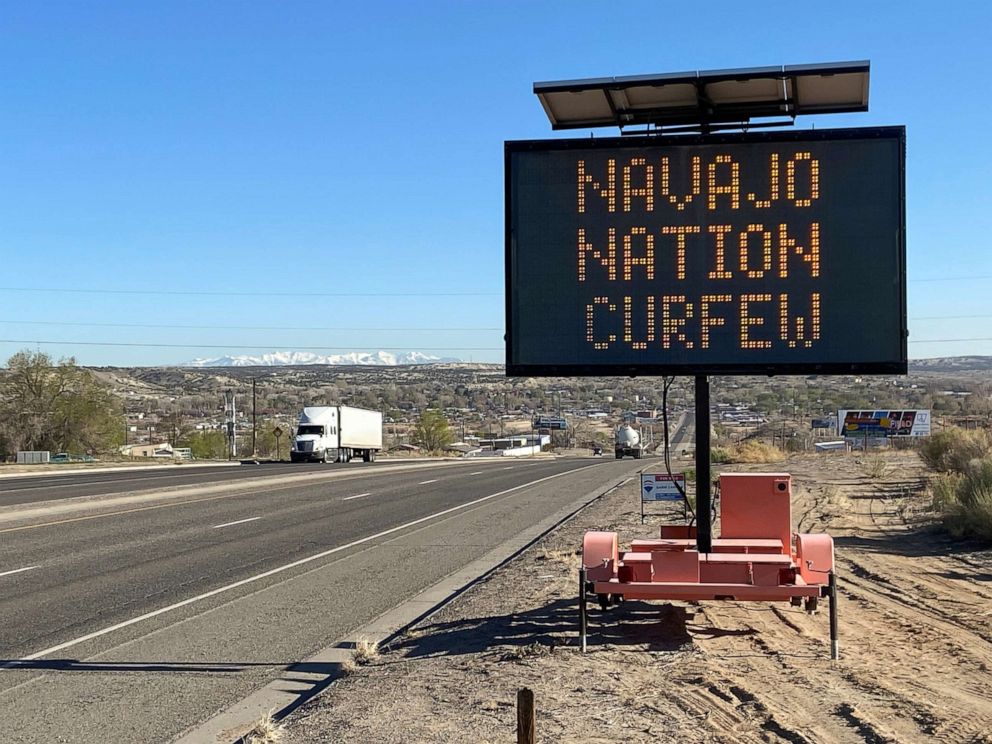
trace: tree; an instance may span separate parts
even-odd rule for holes
[[[22,449],[76,452],[107,452],[121,445],[123,437],[120,402],[97,378],[91,371],[78,367],[72,357],[55,363],[46,353],[22,351],[9,358],[0,393],[0,449],[8,453]]]
[[[192,456],[197,459],[223,459],[227,458],[229,450],[227,435],[219,429],[193,431],[183,442],[184,446],[190,448]]]
[[[441,449],[453,441],[453,435],[450,430],[448,421],[441,412],[434,409],[429,409],[422,412],[415,427],[414,434],[414,440],[419,446],[428,451],[435,451]]]

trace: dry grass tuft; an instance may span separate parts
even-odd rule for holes
[[[864,459],[861,463],[863,469],[871,480],[879,480],[890,474],[893,469],[882,454],[874,454]]]
[[[367,638],[359,638],[356,642],[354,650],[351,657],[355,664],[360,666],[369,664],[380,656],[378,643]]]
[[[554,652],[554,646],[545,645],[539,642],[529,644],[515,647],[505,653],[501,657],[501,661],[518,661],[530,658],[536,658],[549,655]]]
[[[275,744],[282,740],[284,729],[272,719],[272,711],[269,711],[253,725],[252,729],[241,739],[246,744]]]
[[[577,564],[577,555],[574,549],[557,546],[550,546],[546,544],[541,546],[540,560],[559,563],[566,565]]]

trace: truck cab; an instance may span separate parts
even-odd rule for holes
[[[290,457],[292,462],[316,461],[321,462],[333,462],[340,458],[338,439],[337,407],[308,407],[301,414],[299,424],[291,446]]]

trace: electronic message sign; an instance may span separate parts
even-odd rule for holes
[[[754,134],[506,142],[506,231],[507,373],[511,375],[906,373],[904,157],[906,131],[901,127]]]

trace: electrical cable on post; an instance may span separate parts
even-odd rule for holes
[[[670,459],[670,440],[669,425],[667,409],[667,403],[669,387],[674,383],[675,376],[663,377],[663,388],[662,409],[664,436],[664,461],[666,468],[666,472],[680,494],[686,509],[687,513],[691,515],[689,523],[690,528],[694,523],[696,518],[694,509],[689,501],[685,490],[673,476]]]

